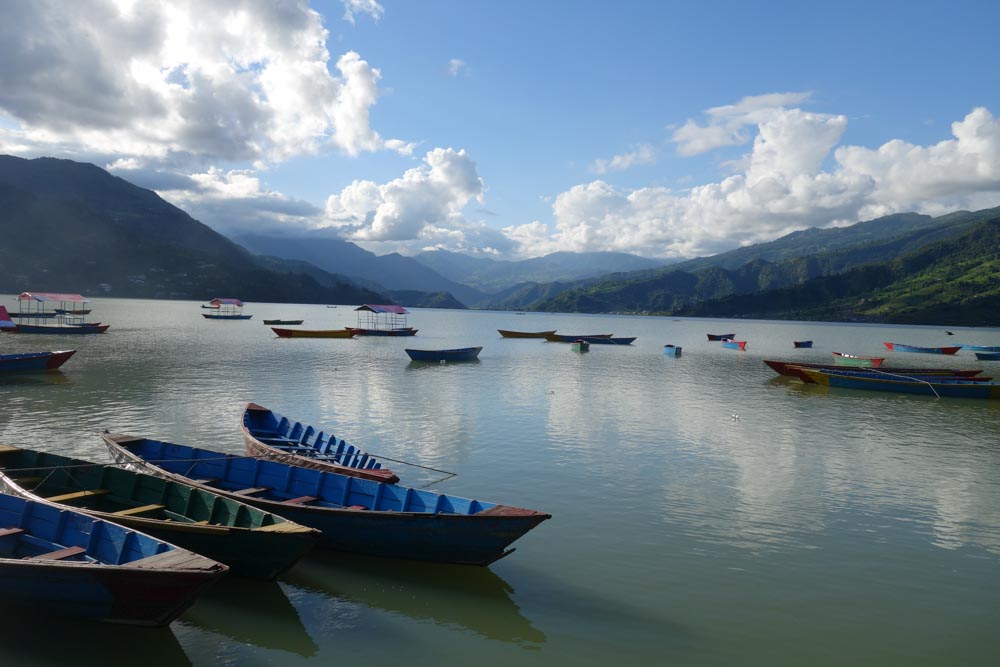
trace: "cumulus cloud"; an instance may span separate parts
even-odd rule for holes
[[[457,77],[460,72],[467,66],[465,62],[459,59],[451,59],[448,65],[448,69],[450,76]]]
[[[6,5],[0,27],[0,109],[18,124],[0,132],[0,150],[25,154],[93,155],[140,158],[148,165],[203,165],[219,160],[280,162],[296,155],[338,150],[350,155],[379,150],[412,151],[412,144],[398,139],[384,140],[370,125],[369,109],[377,102],[379,71],[354,52],[343,53],[331,66],[322,17],[303,2],[272,3],[246,0],[222,3],[179,0],[157,3],[117,3],[110,0],[84,0],[72,3],[40,0]],[[382,15],[377,2],[345,2],[348,11]]]
[[[345,10],[343,19],[354,25],[356,15],[363,14],[370,15],[374,21],[380,20],[384,14],[384,8],[375,0],[342,0]]]
[[[598,174],[605,174],[612,171],[621,171],[629,169],[634,166],[647,165],[655,164],[656,156],[653,147],[647,144],[642,144],[633,151],[618,155],[616,155],[609,159],[597,159],[591,166],[592,171]]]

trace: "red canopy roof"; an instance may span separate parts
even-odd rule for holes
[[[357,311],[368,311],[376,313],[403,314],[407,314],[407,311],[403,307],[395,305],[379,305],[365,304],[355,309]]]
[[[12,328],[16,325],[12,321],[8,312],[5,306],[0,305],[0,328]]]
[[[243,303],[241,300],[233,298],[214,298],[209,304],[216,307],[223,305],[232,305],[242,307]]]
[[[74,302],[85,303],[89,301],[86,298],[79,294],[60,293],[24,292],[18,296],[18,300],[32,300],[42,302],[50,301],[65,302]]]

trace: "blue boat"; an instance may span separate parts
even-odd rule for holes
[[[593,344],[616,345],[630,345],[637,337],[615,337],[611,334],[591,335],[577,335],[573,336],[569,335],[550,334],[545,336],[545,339],[550,342],[574,343],[581,340]]]
[[[962,348],[960,346],[932,347],[926,347],[909,345],[889,342],[882,343],[890,350],[901,352],[924,353],[952,355]]]
[[[976,352],[975,355],[978,360],[989,360],[991,361],[1000,360],[1000,352]]]
[[[8,354],[0,355],[0,373],[7,372],[42,371],[56,370],[74,354],[76,350],[67,350],[63,351],[54,351]]]
[[[990,346],[976,345],[964,344],[960,346],[963,349],[972,351],[977,352],[987,352],[1000,353],[1000,346]]]
[[[435,350],[405,349],[406,354],[414,361],[423,362],[441,362],[472,361],[477,360],[482,347],[472,347],[452,349]]]
[[[663,351],[666,356],[677,357],[681,356],[682,348],[679,346],[675,346],[671,344],[664,345]]]
[[[808,340],[806,341],[793,341],[793,346],[796,348],[812,348],[814,341]]]
[[[721,341],[722,347],[731,349],[744,350],[746,349],[747,341],[725,340]]]
[[[835,387],[924,395],[928,396],[991,399],[1000,399],[1000,383],[992,382],[976,382],[965,379],[945,379],[927,380],[917,377],[906,379],[900,379],[889,377],[864,377],[845,374],[839,371],[801,368],[802,372],[809,376],[815,383]]]
[[[384,557],[462,564],[487,565],[511,553],[507,546],[551,516],[547,513],[342,475],[269,460],[234,455],[138,437],[103,433],[103,438],[116,462],[143,472],[157,474],[218,493],[284,516],[291,521],[321,530],[318,547]]]
[[[226,573],[227,568],[220,563],[131,529],[52,504],[0,494],[0,597],[6,603],[49,614],[147,626],[166,626],[192,604],[201,591]]]

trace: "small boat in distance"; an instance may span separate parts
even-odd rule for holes
[[[808,375],[815,383],[833,387],[915,394],[928,396],[991,399],[1000,399],[1000,383],[993,382],[973,381],[966,379],[943,379],[933,378],[923,379],[916,377],[906,379],[865,373],[857,373],[847,370],[818,370],[802,368],[802,372]]]
[[[735,333],[730,333],[726,334],[707,334],[708,341],[720,341],[729,339],[730,340],[735,338]]]
[[[507,330],[498,329],[498,331],[503,338],[544,338],[548,335],[555,334],[556,330],[533,332],[526,332]]]
[[[807,368],[817,370],[842,370],[846,368],[841,364],[832,364],[810,363],[795,361],[766,360],[762,361],[779,375],[803,378],[802,374],[797,371],[798,368]],[[883,370],[887,372],[906,375],[931,375],[965,377],[974,377],[981,373],[982,369],[923,368],[889,368]],[[864,368],[874,368],[872,367],[860,367]]]
[[[248,320],[252,318],[252,315],[243,315],[243,309],[244,305],[241,300],[233,298],[215,298],[210,302],[209,306],[217,310],[216,314],[202,313],[202,316],[207,319],[222,320]]]
[[[578,352],[588,352],[590,347],[590,342],[583,340],[577,340],[572,343],[572,350]]]
[[[477,347],[472,347],[452,349],[432,350],[414,349],[403,349],[413,361],[420,362],[443,362],[476,361],[483,347],[479,346]]]
[[[663,350],[663,352],[666,356],[677,357],[681,356],[682,350],[681,346],[675,346],[671,344],[665,344]]]
[[[387,468],[376,458],[330,433],[328,437],[324,431],[291,419],[257,404],[249,402],[244,410],[241,422],[241,427],[248,455],[259,458],[265,458],[303,467],[318,469],[380,482],[397,483],[400,477]]]
[[[418,330],[408,326],[406,320],[408,312],[403,306],[388,305],[364,304],[354,309],[357,313],[357,327],[347,327],[353,331],[355,336],[414,336]]]
[[[55,615],[68,615],[109,622],[147,626],[166,626],[193,604],[199,593],[227,572],[225,565],[132,529],[49,503],[30,500],[0,493],[0,595],[6,603]]]
[[[354,336],[389,336],[393,337],[408,336],[415,336],[418,330],[411,327],[407,327],[391,329],[370,329],[354,327],[345,327],[352,332]]]
[[[813,341],[808,340],[806,341],[793,341],[793,346],[796,348],[813,348]]]
[[[885,359],[878,357],[870,357],[858,356],[834,351],[832,353],[835,364],[840,366],[861,367],[878,368],[884,363]]]
[[[303,319],[293,320],[269,319],[271,320],[263,320],[263,325],[299,325],[303,324],[304,320]]]
[[[960,350],[961,346],[945,347],[924,347],[887,342],[883,343],[889,350],[903,352],[908,352],[925,353],[950,355],[954,354]]]
[[[132,436],[101,434],[115,461],[231,497],[320,530],[318,547],[384,557],[473,565],[487,565],[511,553],[509,545],[552,515],[548,513],[369,480],[257,458],[252,458]]]
[[[559,334],[553,333],[547,333],[543,336],[547,342],[554,342],[571,343],[577,340],[584,340],[591,341],[595,339],[605,338],[609,339],[613,337],[613,334],[572,335]]]
[[[747,341],[737,341],[729,339],[726,339],[721,341],[723,348],[736,349],[743,351],[746,349]]]
[[[317,330],[289,329],[272,327],[272,331],[279,337],[286,338],[352,338],[355,334],[354,330],[349,328],[329,330]]]
[[[1000,360],[1000,352],[975,352],[976,360],[982,360],[993,361]]]
[[[976,345],[964,344],[960,347],[966,350],[982,352],[996,352],[1000,353],[1000,346],[990,346]]]
[[[67,304],[79,303],[84,304],[89,302],[80,294],[25,292],[18,296],[19,309],[17,314],[18,322],[14,323],[5,306],[0,306],[0,331],[27,334],[94,334],[103,333],[111,326],[98,322],[83,322],[83,315],[72,312],[74,307],[68,307]],[[63,312],[46,309],[50,303],[59,303]]]
[[[79,315],[79,316],[91,314],[92,309],[88,308],[79,309],[55,308],[54,311],[56,314],[69,315]]]
[[[74,349],[64,351],[53,351],[9,354],[0,355],[0,372],[52,371],[57,369],[76,353]]]

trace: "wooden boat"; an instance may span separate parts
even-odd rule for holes
[[[884,342],[884,345],[890,350],[902,352],[907,352],[926,353],[951,355],[956,353],[961,347],[957,346],[949,347],[924,347],[900,344],[889,342]]]
[[[502,337],[507,338],[545,338],[546,335],[555,334],[555,330],[534,332],[526,332],[506,330],[498,329],[498,331]]]
[[[572,350],[578,352],[588,352],[590,347],[590,342],[583,340],[577,340],[572,343]]]
[[[796,348],[812,348],[814,341],[808,340],[806,341],[793,341],[793,346]]]
[[[765,364],[780,375],[794,377],[810,382],[807,376],[799,371],[800,367],[816,370],[844,370],[844,367],[838,364],[826,364],[791,361],[764,360]],[[972,377],[982,373],[981,369],[922,368],[921,368],[890,368],[885,371],[907,375],[933,375],[963,377]]]
[[[721,342],[723,347],[733,349],[744,350],[746,349],[747,341],[723,340]]]
[[[240,299],[230,298],[215,298],[209,303],[208,308],[218,311],[214,313],[202,313],[202,316],[207,319],[218,320],[248,320],[252,318],[252,315],[244,315],[243,310],[244,304]]]
[[[76,315],[81,316],[91,314],[92,310],[88,308],[80,309],[55,308],[53,313],[64,315]]]
[[[671,344],[665,344],[663,350],[663,351],[666,356],[677,357],[681,356],[682,350],[681,346],[675,346]]]
[[[853,374],[849,371],[802,369],[815,383],[835,387],[915,394],[942,397],[950,397],[1000,399],[1000,382],[977,382],[966,379],[923,379],[915,377],[905,379],[885,377],[871,377],[867,375]]]
[[[435,350],[411,349],[403,349],[406,353],[413,361],[424,362],[444,362],[473,361],[477,360],[482,348],[481,346],[463,348]]]
[[[636,337],[600,337],[596,338],[588,338],[582,339],[589,343],[601,345],[629,345],[636,340]]]
[[[408,326],[406,320],[408,313],[405,308],[395,305],[381,305],[365,304],[356,308],[357,316],[357,326],[350,329],[358,336],[414,336],[418,330]]]
[[[323,330],[287,329],[284,328],[272,327],[272,331],[279,337],[286,338],[351,338],[355,335],[354,331],[348,328],[343,329]]]
[[[101,334],[106,332],[110,325],[99,323],[89,323],[76,325],[70,324],[50,325],[23,324],[19,323],[12,329],[3,329],[6,331],[24,334],[46,334],[67,335],[90,334]]]
[[[272,319],[268,320],[263,320],[263,324],[268,325],[299,325],[303,324],[304,320],[300,319],[296,320],[291,320]]]
[[[411,327],[407,327],[391,329],[370,329],[354,327],[346,327],[351,331],[353,336],[415,336],[418,330]]]
[[[0,493],[0,596],[6,602],[60,616],[72,616],[118,623],[152,626],[166,626],[192,604],[201,591],[226,573],[225,565],[132,529],[52,504]]]
[[[876,368],[881,367],[885,360],[884,358],[874,357],[866,357],[836,352],[832,352],[835,364],[840,366],[861,367]]]
[[[252,318],[252,315],[236,314],[216,314],[202,313],[203,318],[215,320],[248,320]]]
[[[966,350],[982,352],[989,352],[1000,353],[1000,346],[988,346],[976,345],[964,344],[960,347]]]
[[[323,431],[290,419],[255,403],[248,403],[244,410],[241,421],[241,427],[248,454],[253,457],[273,459],[288,464],[328,471],[381,482],[396,483],[400,479],[395,473],[384,467],[379,459],[337,437],[332,432],[328,437]]]
[[[74,349],[64,351],[54,351],[8,354],[0,355],[0,373],[7,372],[38,371],[49,371],[57,369],[76,353]]]
[[[584,340],[591,342],[596,339],[609,339],[613,337],[613,334],[570,335],[552,333],[546,333],[544,337],[546,341],[551,342],[573,343],[577,340]]]
[[[975,352],[976,360],[1000,360],[1000,352]]]
[[[38,501],[45,501],[129,527],[228,565],[233,575],[272,580],[289,569],[314,546],[318,536],[317,531],[294,523],[280,516],[190,485],[116,467],[34,450],[0,445],[0,487],[6,493]]]
[[[735,338],[735,333],[731,333],[727,334],[707,334],[708,341],[720,341]]]
[[[486,565],[512,552],[506,547],[550,516],[546,513],[368,480],[262,459],[245,457],[130,436],[103,434],[106,443],[117,461],[201,487],[283,515],[292,521],[320,529],[319,547],[379,556],[462,564]]]

